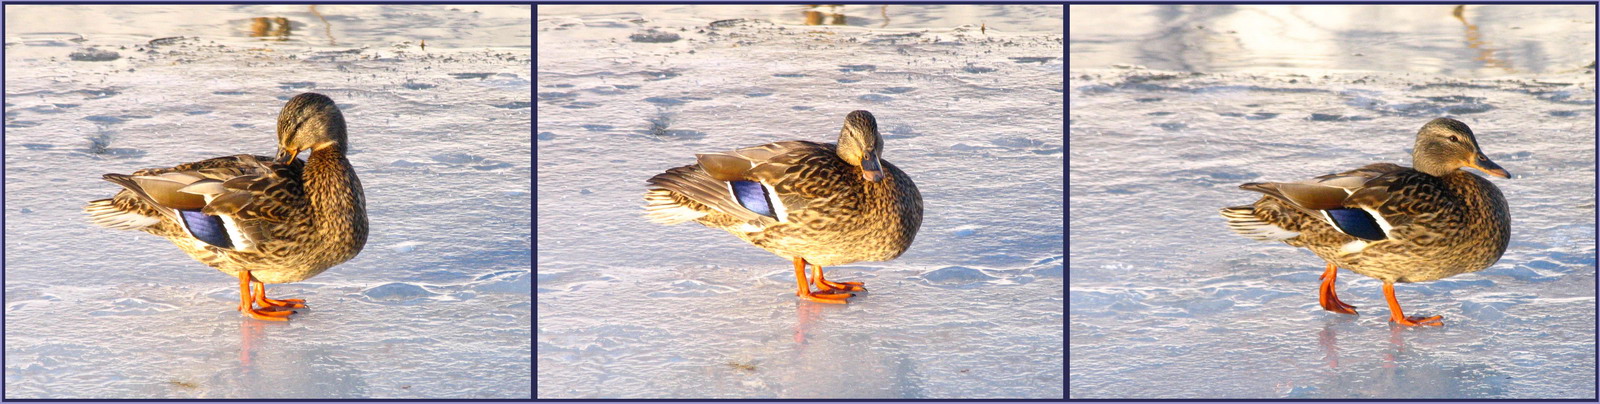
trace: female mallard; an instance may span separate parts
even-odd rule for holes
[[[785,141],[726,152],[697,155],[698,164],[674,168],[648,179],[651,189],[645,194],[647,215],[654,223],[673,224],[693,220],[710,227],[723,229],[748,242],[794,262],[799,297],[811,301],[842,304],[854,294],[830,292],[865,291],[860,282],[832,282],[823,278],[823,267],[862,261],[886,261],[897,257],[908,248],[920,226],[922,215],[921,196],[908,175],[880,157],[882,144],[873,115],[864,110],[849,113],[836,145],[801,141]],[[812,283],[823,293],[809,291],[805,273],[807,262],[814,267]]]
[[[301,299],[267,299],[264,283],[285,283],[305,280],[356,256],[364,245],[368,232],[362,187],[347,157],[347,134],[342,113],[329,97],[309,92],[293,98],[283,107],[278,120],[278,152],[276,158],[248,155],[221,157],[165,168],[144,169],[129,175],[107,174],[102,178],[126,188],[109,199],[94,200],[85,207],[94,223],[115,229],[140,230],[168,239],[193,258],[239,279],[241,299],[239,310],[258,320],[285,321],[295,308],[305,308]],[[311,151],[304,162],[296,158],[299,152]]]
[[[1355,315],[1354,307],[1338,300],[1334,288],[1337,266],[1381,280],[1391,312],[1391,321],[1403,325],[1442,325],[1441,317],[1405,316],[1394,294],[1393,283],[1430,281],[1487,268],[1496,262],[1508,246],[1510,219],[1505,198],[1489,180],[1461,169],[1468,166],[1505,179],[1510,175],[1481,152],[1472,131],[1462,122],[1442,117],[1426,124],[1418,133],[1413,156],[1414,169],[1386,163],[1373,164],[1351,171],[1290,183],[1246,183],[1239,188],[1267,194],[1252,205],[1225,208],[1220,211],[1234,231],[1257,240],[1281,240],[1290,245],[1307,248],[1328,262],[1322,278],[1320,304],[1328,311]]]

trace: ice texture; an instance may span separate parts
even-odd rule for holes
[[[531,6],[272,6],[7,6],[5,124],[5,398],[267,398],[531,398],[531,308]],[[311,307],[284,324],[251,320],[237,312],[237,280],[190,259],[166,240],[143,233],[95,227],[81,210],[86,201],[109,197],[120,189],[100,176],[242,153],[273,155],[277,113],[287,99],[303,91],[327,94],[342,108],[349,130],[350,158],[364,186],[371,234],[360,256],[304,282],[267,286],[270,297],[306,299]],[[252,16],[284,16],[296,30],[283,40],[243,37]],[[96,48],[122,55],[86,61],[69,53]],[[68,25],[90,31],[61,34]]]
[[[668,9],[628,6],[632,11],[584,14],[582,7],[539,8],[537,376],[539,398],[1062,398],[1064,366],[1062,39],[1060,6],[971,7],[990,19],[988,25],[920,27],[914,22],[945,16],[940,6],[887,6],[885,12],[913,28],[880,28],[879,6],[846,6],[850,26],[806,26],[733,12],[687,15]],[[694,155],[787,140],[835,141],[846,114],[858,108],[874,112],[884,138],[883,158],[907,172],[922,192],[926,215],[911,250],[890,262],[863,262],[826,268],[829,280],[864,281],[870,291],[840,306],[798,301],[792,263],[719,230],[691,223],[663,227],[643,218],[645,180],[670,168],[694,163]],[[1030,31],[1003,22],[1020,18],[1055,29]],[[801,15],[801,6],[769,6],[761,12]]]

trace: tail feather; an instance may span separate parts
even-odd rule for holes
[[[1263,221],[1255,215],[1255,208],[1251,206],[1237,206],[1220,209],[1220,214],[1227,219],[1229,228],[1239,234],[1252,239],[1268,241],[1280,241],[1299,236],[1298,232],[1291,231],[1270,223]]]
[[[162,218],[149,216],[135,212],[127,211],[117,207],[111,198],[91,201],[84,207],[84,211],[90,215],[92,224],[120,230],[140,230],[160,223]]]

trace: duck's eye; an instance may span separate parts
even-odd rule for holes
[[[1456,135],[1450,135],[1449,137],[1449,141],[1459,143],[1460,141],[1459,137]]]

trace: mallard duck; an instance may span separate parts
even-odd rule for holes
[[[1412,156],[1414,169],[1386,163],[1372,164],[1350,171],[1288,183],[1246,183],[1239,188],[1266,194],[1252,205],[1231,207],[1220,210],[1234,232],[1259,240],[1275,240],[1310,250],[1327,262],[1318,299],[1325,310],[1356,315],[1355,307],[1338,300],[1334,285],[1338,267],[1381,280],[1393,323],[1408,326],[1442,326],[1442,316],[1405,316],[1396,298],[1393,284],[1431,281],[1484,269],[1498,261],[1508,244],[1511,222],[1505,198],[1492,182],[1461,168],[1470,167],[1494,176],[1509,178],[1509,173],[1483,154],[1472,131],[1462,122],[1447,118],[1431,120],[1418,132]]]
[[[719,153],[697,154],[697,164],[674,168],[648,179],[646,215],[653,222],[672,225],[692,220],[709,227],[725,230],[750,243],[793,261],[799,298],[822,303],[845,304],[855,291],[866,291],[861,282],[835,282],[824,279],[823,267],[862,261],[887,261],[900,256],[912,243],[922,220],[921,196],[909,176],[880,157],[883,145],[872,113],[858,110],[848,114],[836,145],[803,141],[784,141]],[[811,282],[819,291],[810,291],[805,273],[808,262],[814,268]]]
[[[346,125],[338,107],[325,95],[305,92],[289,100],[280,113],[277,130],[278,148],[276,158],[243,154],[182,164],[169,168],[143,169],[130,175],[105,174],[103,178],[124,188],[111,198],[91,201],[85,208],[93,223],[114,229],[139,230],[168,239],[193,258],[238,279],[241,298],[238,310],[255,319],[285,322],[294,309],[306,307],[302,299],[267,299],[264,285],[302,281],[356,256],[365,244],[368,232],[362,187],[347,157]],[[310,151],[304,162],[296,157],[303,151]]]

